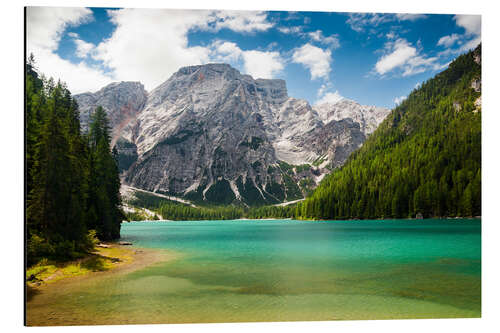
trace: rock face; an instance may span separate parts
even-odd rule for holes
[[[140,82],[116,82],[108,85],[95,93],[83,93],[74,96],[79,106],[81,124],[84,131],[87,130],[90,114],[94,111],[97,106],[102,106],[106,112],[112,129],[113,145],[116,141],[117,135],[126,124],[133,119],[138,112],[143,109],[147,98],[147,93]]]
[[[331,169],[342,165],[352,151],[360,147],[368,134],[372,132],[390,111],[385,109],[362,106],[352,101],[345,100],[312,108],[307,101],[288,97],[285,81],[257,79],[242,74],[227,64],[209,64],[182,68],[165,82],[146,95],[141,85],[125,82],[105,87],[97,93],[77,95],[82,114],[102,101],[109,101],[104,107],[112,119],[113,132],[119,155],[123,181],[133,187],[189,199],[223,204],[240,203],[247,205],[268,204],[300,199]],[[134,92],[129,99],[123,98],[121,85]]]
[[[324,123],[328,123],[332,120],[340,120],[348,118],[359,124],[361,129],[365,135],[371,134],[385,118],[390,113],[389,109],[373,106],[364,106],[354,101],[346,99],[343,99],[338,102],[333,104],[327,103],[315,106],[314,108]]]

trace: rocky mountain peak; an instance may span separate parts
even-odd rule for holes
[[[113,120],[112,126],[124,182],[134,187],[175,196],[218,203],[268,204],[300,199],[332,168],[342,165],[352,151],[358,148],[365,141],[365,132],[377,126],[384,112],[346,100],[313,108],[307,101],[288,96],[286,81],[279,79],[255,79],[226,64],[209,64],[183,67],[148,94],[136,83],[110,85],[93,94],[78,95],[81,112],[101,104]],[[124,105],[132,105],[133,112],[124,112]]]

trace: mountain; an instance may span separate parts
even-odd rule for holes
[[[481,50],[479,46],[474,50],[459,57],[450,64],[448,68],[423,84],[415,90],[397,107],[390,114],[366,141],[363,147],[350,156],[345,164],[324,179],[311,196],[296,208],[296,217],[319,219],[410,217],[476,216],[481,214]]]
[[[91,110],[105,100],[103,107],[110,115],[123,182],[133,187],[201,202],[221,204],[241,203],[247,205],[271,204],[303,198],[332,169],[342,165],[350,154],[361,146],[369,134],[390,110],[362,106],[350,100],[312,108],[307,101],[289,97],[285,81],[258,79],[243,74],[226,64],[208,64],[181,68],[166,81],[146,95],[141,84],[126,82],[107,86],[95,94],[88,93],[76,96],[82,114]],[[128,90],[133,94],[126,98]]]
[[[140,82],[116,82],[106,86],[95,93],[84,93],[73,96],[79,105],[80,119],[83,131],[87,130],[90,114],[94,112],[97,106],[102,106],[106,112],[109,120],[112,131],[113,145],[116,142],[117,136],[121,131],[122,127],[132,119],[144,107],[147,97],[147,93]]]
[[[348,99],[343,99],[335,103],[324,103],[313,107],[324,123],[328,123],[332,120],[337,120],[337,121],[348,118],[359,124],[361,129],[366,136],[372,133],[386,117],[390,111],[389,109],[373,106],[365,106]]]

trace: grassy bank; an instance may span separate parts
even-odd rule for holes
[[[94,272],[101,272],[109,270],[121,265],[125,265],[133,261],[136,250],[129,247],[121,246],[117,244],[106,244],[107,248],[101,247],[96,247],[94,251],[81,258],[74,260],[62,262],[51,260],[43,259],[39,262],[26,270],[27,287],[36,287],[63,279],[72,277],[85,275]]]

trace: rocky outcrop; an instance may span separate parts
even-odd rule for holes
[[[333,104],[331,103],[326,103],[314,106],[314,109],[325,124],[333,120],[340,120],[349,118],[354,122],[359,124],[360,128],[365,135],[371,134],[386,117],[390,113],[390,109],[373,106],[365,106],[348,99],[343,99]]]
[[[472,80],[471,84],[471,88],[475,90],[473,91],[480,92],[481,92],[481,81],[479,78],[477,79]]]
[[[366,136],[373,131],[388,113],[386,109],[362,106],[355,102],[347,100],[311,108],[308,102],[288,96],[285,81],[257,79],[242,74],[227,64],[208,64],[182,68],[146,96],[142,86],[132,89],[131,82],[107,86],[97,93],[100,99],[90,94],[77,95],[80,105],[93,106],[100,101],[116,101],[114,109],[110,103],[103,105],[112,119],[114,142],[118,150],[123,181],[133,187],[197,201],[205,201],[224,204],[239,203],[248,205],[276,203],[300,199],[331,169],[342,165],[350,154],[364,142]],[[115,97],[115,92],[122,96],[123,89],[117,89],[120,84],[134,91],[133,97],[126,99]],[[130,105],[131,112],[127,112],[123,105]],[[82,107],[82,113],[89,108]]]

